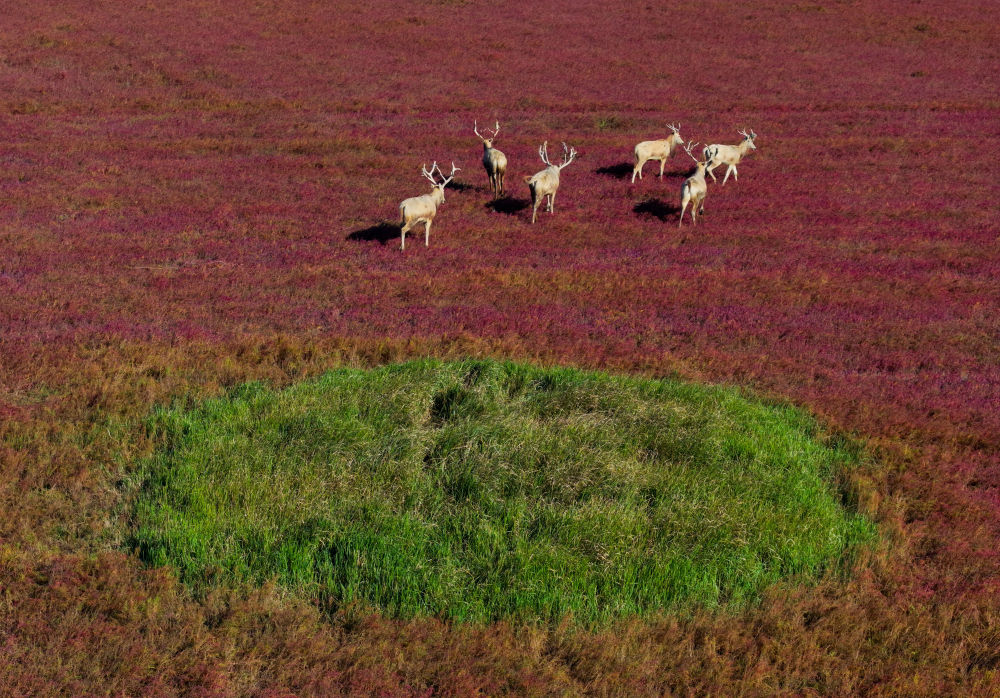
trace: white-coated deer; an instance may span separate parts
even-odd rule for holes
[[[482,162],[487,173],[494,198],[503,196],[504,179],[507,167],[507,159],[504,153],[494,148],[493,145],[500,127],[498,120],[491,135],[484,127],[488,137],[482,136],[478,131],[477,122],[474,121],[474,133],[482,140],[484,149]]]
[[[731,172],[734,176],[734,180],[738,182],[738,173],[736,167],[744,156],[751,150],[757,150],[754,141],[757,135],[752,129],[748,133],[741,130],[737,131],[745,138],[738,146],[714,144],[706,146],[702,154],[709,164],[707,170],[713,181],[717,181],[713,172],[719,165],[726,164],[728,168],[722,184],[725,184]]]
[[[694,160],[697,166],[696,171],[683,182],[681,193],[681,210],[679,222],[679,228],[682,224],[683,217],[688,204],[692,203],[692,224],[697,225],[697,213],[704,213],[704,203],[707,193],[707,183],[705,179],[706,169],[708,165],[708,158],[699,162],[692,153],[693,147],[697,145],[689,142],[684,148],[685,152]]]
[[[634,149],[634,156],[635,162],[632,177],[633,184],[637,175],[642,180],[642,169],[645,163],[651,160],[660,162],[660,178],[663,176],[665,164],[674,151],[675,147],[683,144],[683,140],[679,132],[679,125],[667,125],[674,132],[668,138],[661,140],[644,141],[636,145]]]
[[[447,179],[435,161],[430,171],[422,164],[422,175],[431,181],[433,188],[431,193],[406,199],[400,203],[401,249],[405,249],[405,235],[412,227],[421,222],[425,223],[425,245],[429,247],[429,232],[434,218],[441,203],[445,201],[444,188],[453,179],[456,172],[460,170],[452,162],[452,170]],[[435,170],[441,175],[442,181],[438,182],[435,177]]]
[[[546,210],[554,214],[554,199],[560,183],[560,172],[576,158],[577,151],[563,143],[563,160],[561,164],[555,166],[549,161],[547,153],[547,140],[539,149],[540,158],[547,167],[543,170],[529,177],[523,177],[528,184],[531,193],[533,209],[532,218],[532,224],[536,219],[537,209],[543,197],[548,197]]]

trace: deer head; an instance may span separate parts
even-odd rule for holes
[[[484,129],[487,133],[487,137],[485,137],[478,132],[477,122],[474,120],[474,132],[483,142],[486,148],[492,148],[492,145],[499,131],[500,126],[497,119],[495,126],[495,129],[491,135],[488,130]]]
[[[756,147],[754,143],[754,139],[758,136],[751,128],[748,134],[748,131],[738,130],[738,133],[744,137],[744,141],[749,145],[750,149],[756,150]]]
[[[671,124],[668,124],[668,128],[672,131],[672,135],[667,138],[675,144],[673,145],[683,145],[683,139],[679,132],[680,124],[675,125]]]

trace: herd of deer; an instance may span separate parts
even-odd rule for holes
[[[679,132],[680,125],[670,124],[672,134],[665,139],[641,142],[634,147],[633,184],[637,176],[642,180],[642,169],[647,161],[659,161],[661,178],[667,161],[679,145],[696,162],[696,171],[684,181],[681,190],[680,226],[688,206],[692,206],[691,214],[692,224],[696,225],[698,213],[703,213],[707,189],[706,174],[717,182],[713,170],[722,165],[727,165],[723,185],[731,173],[738,182],[737,166],[750,150],[756,150],[755,141],[757,134],[752,130],[739,132],[744,138],[738,146],[712,144],[704,147],[700,161],[692,152],[697,143],[685,143]],[[438,208],[445,199],[444,189],[460,169],[453,162],[450,174],[446,177],[434,161],[430,170],[422,165],[422,174],[433,184],[432,193],[406,199],[400,205],[401,246],[404,250],[406,233],[419,223],[425,224],[425,245],[429,245],[430,229]],[[546,140],[539,148],[539,156],[546,167],[533,175],[524,177],[531,195],[532,223],[536,221],[537,210],[542,200],[546,200],[546,210],[553,214],[555,197],[560,181],[560,172],[576,158],[577,151],[563,143],[562,162],[554,165],[549,159]],[[486,137],[478,132],[478,123],[474,121],[474,133],[483,143],[483,163],[494,199],[504,196],[504,183],[507,167],[507,157],[493,145],[500,128],[498,120],[492,133],[485,128]]]

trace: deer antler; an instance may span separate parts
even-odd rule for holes
[[[539,147],[539,154],[542,162],[548,166],[552,166],[552,165],[548,158],[547,153],[547,140]]]
[[[474,131],[477,136],[482,140],[491,140],[495,139],[500,127],[497,119],[495,130],[491,136],[487,130],[488,137],[482,136],[478,131],[477,125],[477,121],[474,119]]]
[[[430,181],[434,182],[434,186],[444,188],[446,184],[455,178],[455,173],[463,168],[455,167],[455,161],[453,160],[451,164],[451,174],[445,177],[444,172],[438,165],[436,161],[433,167],[431,167],[431,173],[433,176],[435,168],[440,176],[441,174],[441,181],[439,182],[434,179]]]
[[[750,131],[751,135],[751,139],[755,139],[757,136],[757,134],[751,129]]]
[[[434,186],[444,186],[454,178],[455,173],[461,169],[455,166],[454,162],[452,162],[452,170],[449,176],[446,177],[435,161],[434,162],[429,172],[426,168],[426,164],[422,165],[422,172],[423,176],[430,180]],[[435,171],[440,175],[443,181],[439,183],[435,177]]]
[[[441,175],[443,181],[439,184],[442,188],[450,182],[454,177],[455,173],[461,169],[455,166],[454,162],[452,162],[452,169],[450,175],[446,178],[442,171],[439,168],[438,171]]]
[[[738,133],[747,139],[751,139],[751,137],[746,131],[738,129]]]
[[[698,145],[698,143],[694,143],[690,141],[684,147],[685,152],[697,163],[701,163],[692,153],[692,149]]]
[[[562,144],[563,148],[563,161],[559,168],[560,170],[570,164],[576,156],[578,152],[573,148],[568,148],[564,141]]]
[[[670,128],[675,134],[679,133],[679,130],[680,124],[677,124],[676,126],[672,124],[668,124],[668,128]]]
[[[437,185],[437,182],[434,176],[434,171],[438,168],[435,160],[430,171],[427,171],[425,163],[422,166],[422,173],[424,177],[430,180],[432,184]]]

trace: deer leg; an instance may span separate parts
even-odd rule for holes
[[[659,175],[661,179],[664,175],[664,171],[666,159],[665,158],[660,160],[660,173]]]
[[[686,194],[682,199],[682,209],[680,213],[679,224],[678,222],[678,227],[682,227],[683,217],[689,202],[689,198]]]
[[[405,221],[401,229],[401,249],[405,250],[405,239],[406,233],[412,228],[411,223]]]
[[[429,234],[431,227],[432,219],[425,220],[425,246],[429,246]]]
[[[537,210],[538,207],[541,202],[541,198],[535,200],[533,195],[533,207],[532,220],[532,224],[534,224],[536,220]]]
[[[712,177],[713,181],[717,181],[713,171],[719,165],[714,163],[712,164],[706,168],[706,172]]]
[[[729,165],[725,176],[723,181],[723,185],[725,184],[728,179],[728,176],[735,171],[735,167],[733,165]]]
[[[644,160],[637,160],[636,164],[634,167],[632,178],[632,183],[634,183],[637,173],[640,180],[642,179],[642,168],[646,161]]]
[[[548,210],[550,214],[554,213],[554,207],[555,191],[549,195]]]

